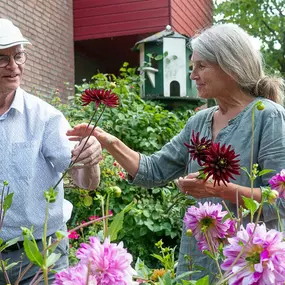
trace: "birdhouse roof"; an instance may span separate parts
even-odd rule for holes
[[[166,29],[148,37],[136,43],[135,42],[134,50],[138,49],[140,44],[142,44],[150,42],[162,42],[164,37],[173,38],[181,38],[186,40],[187,42],[189,39],[189,37],[182,35],[174,31],[170,28],[169,30],[168,26]]]

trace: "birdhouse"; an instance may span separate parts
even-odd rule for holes
[[[141,95],[146,98],[164,101],[168,104],[174,104],[166,101],[181,101],[181,103],[188,101],[197,101],[201,100],[197,96],[197,90],[195,84],[195,82],[190,79],[191,68],[189,64],[192,55],[189,40],[189,38],[172,30],[171,26],[167,25],[166,29],[138,42],[135,45],[135,49],[140,51],[140,70],[144,78],[144,83],[141,89]]]

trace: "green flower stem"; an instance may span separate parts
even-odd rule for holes
[[[86,283],[84,284],[88,285],[89,283],[89,277],[91,273],[91,263],[89,260],[87,268],[87,272]]]
[[[245,266],[236,272],[232,274],[229,275],[216,284],[214,285],[227,285],[227,283],[226,283],[229,279],[233,277],[248,267],[250,265],[247,265]]]
[[[255,113],[255,104],[254,107],[252,109],[252,131],[251,146],[250,163],[250,178],[251,196],[252,201],[253,199],[253,185],[254,181],[253,172],[253,163],[254,145],[254,133]],[[251,213],[251,222],[253,222],[253,216]]]
[[[2,253],[0,251],[0,259],[1,267],[5,280],[8,285],[11,284],[9,277],[7,273],[7,271],[5,267],[5,264],[2,257]]]
[[[104,208],[105,208],[104,202],[104,198],[105,197],[101,196],[101,206],[102,216],[104,216],[105,212]],[[106,235],[106,223],[104,218],[103,225],[103,227],[104,239]]]
[[[90,137],[97,126],[97,125],[103,114],[105,110],[106,106],[105,104],[103,108],[103,109],[95,123],[93,128],[92,129],[79,153],[76,157],[74,161],[72,162],[70,162],[69,166],[65,172],[63,173],[61,177],[58,181],[53,187],[53,189],[57,189],[56,188],[66,175],[68,172],[74,165],[77,161],[79,157],[83,151]],[[95,109],[95,111],[92,116],[86,128],[87,129],[90,125],[95,116],[97,112],[97,109]],[[80,143],[82,140],[81,138]]]
[[[239,231],[241,223],[241,222],[239,206],[239,194],[238,187],[240,186],[237,186],[236,189],[236,205],[237,221],[237,228]]]
[[[44,253],[43,258],[43,264],[42,268],[44,280],[44,284],[47,285],[48,285],[48,269],[46,265],[47,265],[47,261],[48,251],[46,250],[47,246],[46,240],[47,234],[48,215],[49,203],[49,202],[47,202],[46,207],[45,218],[44,225],[43,238],[42,236],[43,249]]]
[[[3,225],[3,223],[5,215],[5,209],[3,208],[5,197],[4,198],[5,189],[6,185],[4,183],[3,186],[1,194],[1,200],[0,204],[1,202],[0,209],[0,232],[1,232]],[[7,193],[6,195],[10,194],[9,193],[9,187]]]
[[[180,192],[178,192],[173,198],[174,201],[173,202],[166,211],[166,214],[169,213],[172,208],[181,201],[185,199],[185,194]]]
[[[107,217],[105,220],[104,218],[104,223],[106,224],[104,234],[104,238],[107,238],[108,232],[108,219],[107,215],[108,217],[109,211],[109,207],[110,193],[108,193],[107,196],[105,211],[105,217]],[[104,216],[104,213],[103,214]]]
[[[222,203],[229,215],[231,220],[234,220],[234,216],[233,218],[232,214],[226,204],[224,200],[222,200]]]
[[[213,242],[212,244],[212,239],[209,238],[206,231],[205,232],[205,237],[208,245],[211,252],[214,257],[215,262],[217,266],[220,277],[224,276],[223,275],[221,270],[220,265],[218,261],[217,255],[214,249]]]

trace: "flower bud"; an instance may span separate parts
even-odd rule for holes
[[[112,89],[116,88],[116,83],[115,82],[111,82],[110,85],[110,89]]]
[[[122,192],[121,188],[117,186],[113,186],[111,187],[110,187],[113,192],[115,196],[116,197],[120,197]]]
[[[278,191],[274,190],[271,190],[268,195],[268,202],[271,204],[275,203],[276,199],[280,196],[279,195]]]
[[[265,106],[264,107],[263,101],[262,103],[261,101],[257,103],[257,106],[256,106],[259,111],[260,111],[264,110]]]
[[[190,237],[194,234],[193,233],[191,229],[187,229],[186,234],[186,236]]]

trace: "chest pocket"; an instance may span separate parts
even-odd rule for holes
[[[13,176],[19,178],[17,179],[22,179],[26,180],[31,178],[34,171],[33,169],[34,167],[35,158],[37,151],[36,147],[34,142],[20,142],[16,143],[12,143],[12,168]]]

